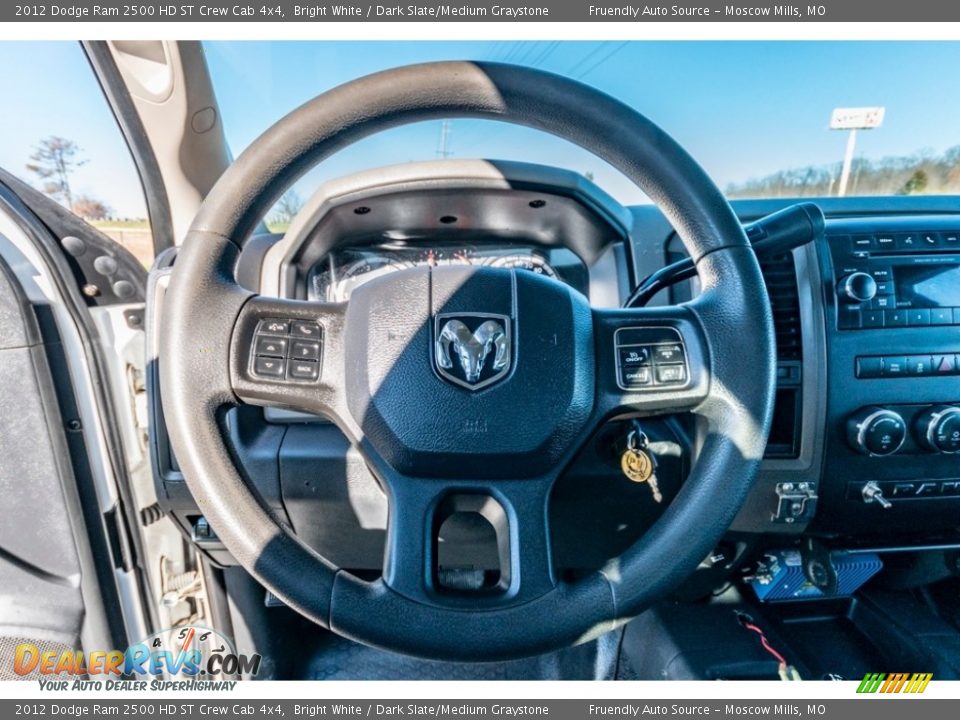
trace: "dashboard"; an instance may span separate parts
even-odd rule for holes
[[[756,485],[731,529],[737,537],[778,537],[814,534],[853,547],[945,541],[958,533],[960,504],[960,214],[951,198],[817,199],[828,220],[825,235],[782,256],[760,258],[774,316],[778,363],[776,405],[770,439]],[[358,286],[393,272],[422,266],[475,265],[518,268],[566,283],[598,305],[617,307],[641,279],[686,255],[673,229],[655,206],[623,207],[582,176],[553,168],[486,161],[449,161],[380,169],[327,184],[311,198],[285,234],[257,236],[244,250],[238,272],[250,289],[267,295],[344,303]],[[376,570],[381,564],[387,516],[387,501],[365,464],[337,428],[318,418],[247,406],[228,413],[225,429],[259,494],[305,541],[342,567]],[[642,486],[623,482],[616,453],[630,422],[614,418],[580,453],[557,485],[550,512],[558,558],[565,567],[596,567],[649,528],[681,485],[697,451],[697,427],[689,416],[645,419],[643,429],[656,449],[663,506],[653,502]],[[197,529],[203,517],[183,481],[164,435],[162,411],[153,393],[155,459],[158,495],[171,516],[219,563],[233,562],[214,536]],[[156,357],[156,327],[169,267],[161,263],[151,272],[150,357]],[[731,203],[746,224],[791,204],[790,199]],[[682,303],[698,293],[696,279],[663,291],[650,304]]]

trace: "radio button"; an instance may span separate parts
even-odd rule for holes
[[[851,240],[851,247],[854,252],[861,251],[867,251],[877,249],[877,241],[873,236],[865,235],[863,236],[854,236]]]
[[[895,240],[893,235],[880,235],[876,237],[877,248],[881,251],[888,251],[893,249],[895,245]]]
[[[902,327],[907,325],[907,320],[906,311],[902,309],[890,309],[884,311],[884,319],[885,327]]]
[[[870,270],[870,274],[877,283],[892,281],[892,269],[888,266],[886,267],[874,268]]]
[[[838,329],[857,329],[861,328],[862,322],[861,313],[859,307],[848,305],[840,305],[838,308]],[[957,319],[959,325],[960,323],[960,308],[958,308],[958,312]]]
[[[862,312],[862,328],[879,328],[884,327],[884,312],[881,310],[867,310]]]
[[[930,313],[929,309],[921,308],[923,309],[907,309],[907,322],[908,326],[925,326],[930,325]]]
[[[948,325],[952,323],[953,317],[953,312],[951,308],[934,308],[930,310],[931,325]]]
[[[915,251],[919,246],[920,242],[918,233],[904,233],[896,236],[896,249],[903,251]]]

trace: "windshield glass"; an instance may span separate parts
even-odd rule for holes
[[[358,76],[403,64],[448,59],[499,61],[533,66],[580,80],[619,98],[657,122],[689,150],[730,197],[794,197],[860,195],[951,194],[960,192],[960,93],[944,92],[943,82],[960,64],[960,43],[911,42],[500,42],[218,42],[206,43],[207,57],[232,151],[237,155],[275,120],[322,91]],[[646,202],[646,198],[616,171],[582,149],[536,131],[494,122],[453,119],[399,128],[365,140],[321,164],[299,182],[286,202],[294,207],[327,179],[375,166],[444,157],[513,159],[559,166],[587,175],[624,204]]]

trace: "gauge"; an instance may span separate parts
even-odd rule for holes
[[[355,288],[379,276],[411,267],[415,264],[394,255],[365,255],[341,268],[332,267],[316,275],[313,282],[315,298],[330,302],[343,302],[349,300],[350,295]]]
[[[495,267],[514,268],[519,268],[524,269],[550,277],[557,278],[556,272],[541,256],[530,253],[523,254],[519,253],[500,256],[491,260],[488,264]]]

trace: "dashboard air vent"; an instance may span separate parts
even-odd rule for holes
[[[771,302],[775,329],[778,361],[802,361],[802,344],[799,299],[794,258],[791,252],[772,257],[760,258],[759,262]]]

